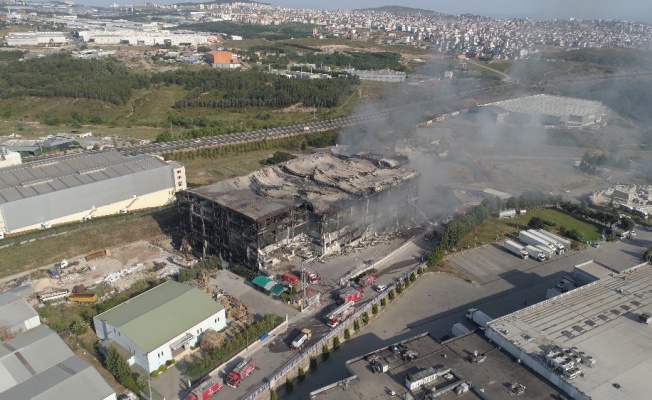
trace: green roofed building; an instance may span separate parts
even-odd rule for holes
[[[173,281],[168,281],[117,306],[94,317],[93,321],[96,333],[103,342],[102,347],[107,348],[114,346],[126,357],[131,366],[136,364],[148,372],[152,372],[180,353],[185,348],[198,343],[202,333],[209,329],[220,330],[226,326],[225,309],[200,290],[191,286]]]

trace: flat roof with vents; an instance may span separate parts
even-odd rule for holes
[[[650,308],[652,304],[652,264],[641,264],[620,273],[616,273],[584,286],[492,321],[488,325],[487,336],[506,348],[518,353],[518,357],[531,357],[533,362],[546,365],[540,361],[545,348],[555,345],[567,349],[575,348],[596,360],[595,367],[579,365],[584,375],[567,381],[563,378],[553,378],[565,381],[577,390],[593,399],[636,398],[646,398],[652,390],[652,380],[648,379],[652,366],[652,326],[639,322],[639,314]],[[560,375],[549,368],[551,377]],[[531,337],[529,341],[523,339],[524,335]],[[613,387],[616,382],[621,388]]]

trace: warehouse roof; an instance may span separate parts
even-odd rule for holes
[[[76,356],[71,356],[42,372],[0,393],[0,400],[50,400],[54,399],[77,400],[102,400],[114,394],[113,390],[94,368],[89,364]]]
[[[7,232],[84,211],[125,200],[174,187],[173,175],[170,171],[172,167],[160,158],[146,155],[128,157],[114,151],[85,153],[56,157],[0,169],[0,210],[4,216]]]
[[[495,106],[507,111],[533,115],[547,115],[561,117],[572,115],[580,115],[578,116],[590,115],[601,116],[605,109],[601,102],[589,100],[543,94],[530,96],[491,103],[484,106]]]
[[[144,155],[129,157],[124,156],[114,150],[105,152],[84,153],[67,156],[56,157],[41,161],[37,161],[6,168],[0,170],[0,203],[5,203],[21,199],[61,190],[122,176],[131,175],[138,172],[169,166],[166,162],[156,157]]]
[[[214,201],[253,219],[259,219],[291,208],[307,202],[311,204],[314,210],[323,212],[340,204],[345,204],[354,198],[364,197],[386,190],[387,188],[418,177],[418,172],[408,168],[380,168],[371,161],[353,157],[336,156],[326,152],[319,152],[303,156],[275,166],[271,166],[242,176],[226,179],[210,185],[188,190],[190,192]]]
[[[615,274],[516,312],[494,320],[488,324],[488,334],[512,343],[518,350],[531,355],[545,365],[545,353],[555,346],[565,349],[574,349],[585,356],[591,356],[596,364],[591,367],[582,363],[579,367],[584,375],[567,382],[593,399],[634,398],[646,398],[652,390],[652,382],[648,377],[652,367],[652,330],[650,326],[638,321],[639,313],[652,311],[652,264],[643,264]],[[559,374],[549,366],[551,374]],[[613,383],[618,383],[620,388],[615,388]]]
[[[12,327],[38,315],[34,309],[27,304],[27,302],[17,295],[10,292],[0,293],[0,329],[4,327]]]
[[[387,398],[392,391],[400,398],[408,398],[405,380],[409,377],[411,382],[437,374],[435,380],[410,391],[410,397],[416,399],[433,398],[445,400],[461,398],[468,399],[511,399],[515,397],[508,386],[518,382],[527,388],[522,398],[536,399],[553,398],[559,391],[541,379],[531,371],[514,362],[510,356],[488,341],[482,333],[478,332],[455,338],[443,343],[438,343],[433,337],[426,333],[408,339],[346,362],[347,369],[353,377],[327,386],[311,393],[312,399],[342,399],[361,400]],[[389,367],[388,373],[375,373],[372,367],[374,360]],[[452,390],[466,382],[472,389],[461,396]],[[471,362],[474,352],[486,357],[481,362]],[[410,352],[415,357],[410,360],[403,356]],[[433,397],[426,396],[433,393]]]
[[[145,352],[149,352],[163,345],[181,334],[188,329],[201,322],[223,309],[222,305],[216,302],[197,288],[170,280],[131,299],[93,318],[97,320],[102,320],[119,329],[141,349]]]

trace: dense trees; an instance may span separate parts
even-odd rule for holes
[[[352,85],[359,81],[356,77],[332,79],[316,79],[312,80],[290,79],[286,77],[253,70],[241,71],[204,69],[192,71],[170,71],[152,76],[152,82],[182,85],[191,92],[175,103],[174,108],[191,107],[231,108],[252,107],[284,107],[301,102],[304,106],[334,107],[338,104],[341,97],[350,93]]]
[[[131,97],[134,89],[148,87],[149,79],[146,75],[133,74],[125,66],[115,59],[100,60],[79,60],[64,54],[59,54],[39,59],[30,60],[23,62],[14,61],[0,66],[0,98],[6,98],[22,96],[61,97],[96,99],[120,105],[126,103]]]

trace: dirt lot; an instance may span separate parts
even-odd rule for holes
[[[57,280],[49,276],[47,270],[55,267],[54,263],[45,265],[40,269],[28,276],[8,281],[3,284],[3,289],[24,285],[29,285],[33,289],[34,295],[33,300],[35,304],[37,295],[63,289],[70,291],[77,285],[83,285],[87,288],[95,288],[102,285],[121,291],[125,290],[135,282],[151,275],[156,265],[156,275],[160,277],[175,274],[180,267],[173,260],[178,257],[162,247],[143,241],[140,241],[120,247],[109,249],[112,255],[88,261],[83,254],[66,260],[71,264],[64,269],[60,269],[60,276]]]

